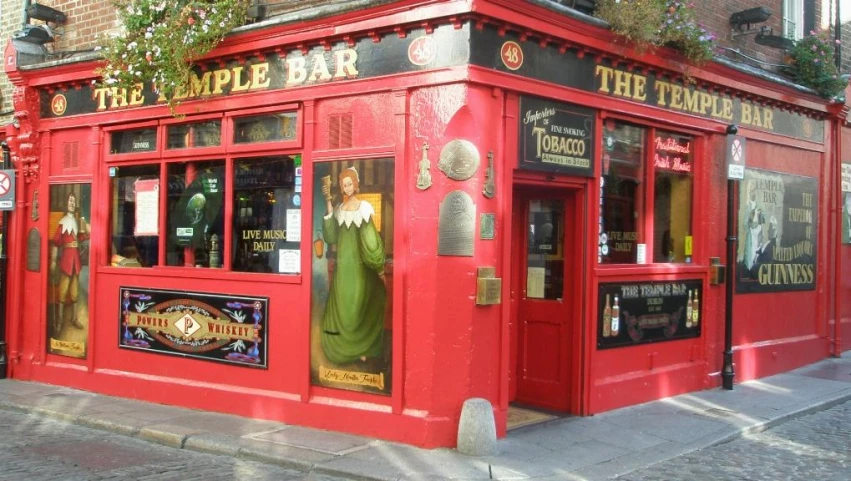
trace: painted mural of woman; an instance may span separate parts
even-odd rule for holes
[[[384,319],[387,293],[384,281],[385,255],[384,243],[374,223],[375,211],[370,203],[357,197],[359,190],[359,176],[354,167],[348,167],[340,173],[338,181],[343,201],[334,208],[332,204],[331,183],[328,177],[322,184],[322,191],[326,200],[326,214],[323,220],[323,235],[327,244],[336,244],[336,263],[321,326],[321,346],[328,360],[338,364],[342,364],[382,357],[384,344]]]

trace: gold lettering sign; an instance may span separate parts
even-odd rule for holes
[[[362,386],[366,386],[375,388],[379,390],[383,390],[385,385],[384,373],[372,373],[334,369],[329,369],[320,365],[319,370],[320,378],[325,381]]]
[[[289,87],[355,78],[359,75],[357,67],[358,55],[356,49],[349,48],[327,53],[323,51],[307,56],[296,54],[289,56],[283,54],[276,59],[263,62],[239,64],[200,73],[192,73],[187,85],[177,89],[174,96],[175,100],[181,101],[206,98],[215,96],[264,90],[272,88]],[[139,83],[130,90],[111,87],[94,88],[91,98],[96,102],[96,111],[101,111],[141,106],[145,104],[145,89],[149,87],[151,92],[159,92],[154,86]],[[165,103],[165,98],[161,93],[155,102],[158,104]],[[283,78],[274,77],[274,73],[283,69]],[[272,62],[279,63],[273,67]]]
[[[774,119],[775,111],[771,108],[751,103],[741,102],[738,110],[734,108],[734,102],[731,98],[655,78],[650,89],[656,94],[655,106],[687,113],[771,131],[775,130]],[[637,73],[624,71],[598,64],[595,69],[595,75],[597,82],[597,91],[604,94],[645,103],[647,99],[648,84],[652,81],[648,77]]]

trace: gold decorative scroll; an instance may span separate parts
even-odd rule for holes
[[[323,381],[373,387],[380,390],[384,390],[384,373],[371,373],[333,369],[329,369],[320,365],[319,372],[320,377]]]

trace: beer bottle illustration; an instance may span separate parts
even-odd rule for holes
[[[619,310],[618,297],[616,294],[614,297],[614,303],[612,308],[611,321],[611,334],[614,338],[619,334]]]
[[[686,308],[686,327],[691,329],[692,325],[693,307],[692,292],[690,289],[688,292],[688,298]]]
[[[698,292],[696,289],[694,292],[694,299],[692,305],[692,327],[697,327],[699,320],[699,307]]]
[[[604,338],[610,337],[611,333],[611,324],[612,312],[610,302],[610,295],[606,293],[606,300],[603,312],[603,321],[602,319],[603,327],[603,334],[602,334]]]

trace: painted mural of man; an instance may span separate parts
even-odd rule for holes
[[[54,331],[58,333],[67,323],[78,329],[85,328],[77,317],[77,303],[79,296],[79,278],[82,267],[82,261],[80,253],[80,244],[89,239],[89,229],[85,218],[79,215],[77,196],[72,192],[66,197],[66,212],[59,222],[53,240],[50,261],[50,271],[53,278],[58,283],[57,294],[58,311],[54,318]]]

